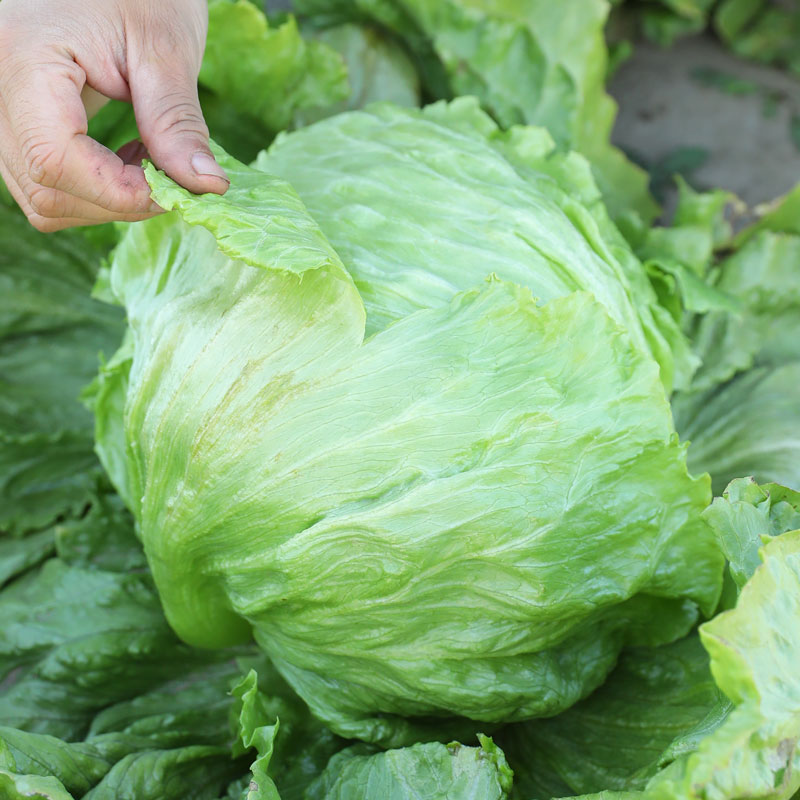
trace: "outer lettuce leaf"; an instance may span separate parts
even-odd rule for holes
[[[295,20],[291,15],[276,26],[271,26],[261,9],[247,0],[209,0],[209,29],[205,53],[199,77],[201,103],[205,119],[213,137],[243,161],[250,161],[281,130],[304,122],[345,101],[352,92],[346,64],[336,49],[325,42],[301,35]]]
[[[267,772],[274,751],[275,739],[280,727],[277,717],[273,724],[265,724],[265,718],[269,716],[262,697],[258,694],[257,675],[252,669],[247,677],[234,688],[234,695],[241,704],[239,728],[239,743],[242,753],[254,747],[259,755],[251,767],[252,776],[246,796],[246,800],[280,800],[276,785]]]
[[[0,789],[7,800],[73,800],[64,787],[55,779],[51,777],[45,777],[14,774],[0,768]]]
[[[149,170],[157,201],[216,233],[228,259],[208,232],[167,217],[133,227],[116,253],[110,284],[127,307],[133,352],[123,419],[128,490],[167,616],[180,635],[193,643],[218,646],[254,636],[313,712],[338,732],[395,745],[430,736],[430,724],[407,717],[451,714],[492,721],[555,713],[602,681],[623,642],[655,644],[682,636],[697,617],[696,603],[711,612],[719,594],[721,559],[699,512],[708,502],[707,481],[688,478],[653,359],[636,348],[595,300],[579,292],[537,307],[527,290],[496,280],[435,310],[419,310],[363,342],[364,306],[334,252],[320,240],[286,184],[227,160],[233,184],[226,197],[193,197]]]
[[[290,17],[277,28],[271,28],[263,12],[247,0],[209,0],[209,30],[199,82],[222,98],[238,112],[245,112],[258,120],[273,134],[289,126],[297,110],[325,106],[346,98],[349,92],[345,65],[337,52],[319,41],[302,39],[294,18]]]
[[[741,374],[718,390],[675,401],[676,422],[684,437],[690,441],[689,460],[692,471],[711,471],[713,491],[719,492],[737,475],[753,475],[758,481],[782,483],[793,488],[800,487],[800,444],[797,433],[800,422],[800,361],[793,361],[783,366],[755,368]]]
[[[643,265],[631,251],[631,246],[611,220],[588,162],[576,152],[562,153],[553,149],[553,142],[546,130],[529,126],[516,126],[503,134],[490,125],[482,125],[467,99],[462,99],[447,106],[440,104],[426,108],[425,113],[448,125],[457,125],[461,132],[486,137],[518,171],[552,199],[599,253],[610,253],[622,268],[638,313],[642,319],[648,344],[662,368],[662,378],[667,386],[683,389],[687,386],[699,362],[678,324],[679,316],[674,307],[680,303],[675,297],[665,297],[660,288],[664,278],[662,262],[658,264],[659,280],[653,280],[654,262],[648,261]],[[730,299],[690,275],[685,275],[688,269],[682,265],[669,265],[678,268],[677,280],[667,279],[678,285],[682,296],[695,296],[698,307],[730,308]],[[543,175],[550,176],[552,183],[542,180]]]
[[[83,736],[94,714],[104,706],[136,694],[187,670],[199,657],[175,640],[162,617],[157,597],[144,575],[113,573],[70,567],[59,560],[51,560],[39,571],[14,582],[0,596],[0,610],[4,623],[0,638],[0,675],[6,680],[0,700],[0,723],[66,738]],[[203,656],[206,661],[219,659],[217,654]]]
[[[227,689],[239,669],[230,663],[217,666],[218,654],[190,653],[170,636],[153,591],[140,576],[79,569],[55,560],[0,593],[3,620],[0,720],[15,727],[0,726],[0,776],[5,775],[7,793],[51,789],[55,798],[162,800],[189,796],[212,799],[243,768],[231,760]],[[178,680],[132,701],[127,699],[171,678]],[[120,701],[95,716],[98,709]]]
[[[17,546],[4,539],[7,534],[18,535],[30,529],[43,528],[61,516],[81,512],[94,486],[97,463],[92,447],[92,419],[77,399],[82,387],[96,371],[99,351],[114,352],[122,332],[122,312],[88,297],[103,252],[80,234],[71,232],[45,237],[28,227],[18,211],[0,208],[0,583],[29,561],[37,550],[43,555],[48,551],[32,543],[47,538],[43,536],[19,546],[17,566],[10,566]]]
[[[140,571],[146,567],[146,561],[140,544],[134,533],[132,518],[117,494],[106,491],[98,491],[93,498],[88,512],[79,520],[69,520],[57,525],[53,531],[58,558],[73,566],[101,569],[116,572],[131,572]]]
[[[752,366],[779,366],[800,359],[800,279],[797,272],[800,262],[800,236],[763,231],[747,241],[737,252],[718,267],[714,282],[715,288],[736,299],[739,304],[738,312],[710,314],[699,319],[692,332],[692,337],[704,363],[693,382],[695,391],[715,386]]]
[[[729,562],[729,569],[737,587],[741,589],[754,573],[760,562],[759,551],[761,545],[772,537],[791,531],[800,529],[800,493],[776,484],[767,484],[760,486],[751,479],[739,479],[732,482],[721,497],[716,498],[704,515],[716,534],[721,548]]]
[[[258,168],[289,179],[352,273],[367,306],[367,330],[371,333],[416,309],[447,302],[455,291],[471,288],[491,272],[531,289],[543,302],[581,288],[591,291],[644,348],[652,350],[660,364],[665,385],[683,382],[689,372],[676,324],[663,314],[640,266],[606,215],[585,164],[578,156],[566,160],[553,153],[552,141],[543,132],[521,128],[504,135],[470,98],[415,111],[382,105],[363,112],[340,115],[278,139],[269,152],[259,157]]]
[[[93,300],[89,294],[100,263],[105,251],[91,245],[81,232],[71,231],[45,236],[24,225],[22,215],[15,209],[0,209],[0,234],[2,265],[0,272],[0,336],[42,333],[55,329],[70,329],[75,326],[91,324],[103,326],[120,315],[115,310]]]
[[[624,11],[635,16],[644,35],[662,46],[669,46],[680,36],[701,32],[711,21],[717,35],[738,55],[757,61],[786,67],[800,74],[800,57],[797,52],[800,41],[800,11],[793,2],[781,3],[767,0],[661,0],[658,4],[650,1],[625,3]],[[623,0],[611,0],[616,4]]]
[[[623,4],[623,0],[611,0],[613,5],[622,5],[622,11],[626,17],[632,17],[644,36],[664,47],[671,45],[678,37],[702,31],[707,25],[711,10],[717,0],[670,0],[627,2]]]
[[[766,63],[774,63],[785,66],[800,74],[800,55],[797,48],[800,41],[800,10],[793,3],[779,4],[771,3],[764,0],[721,0],[714,17],[714,27],[722,39],[739,55]]]
[[[547,127],[560,146],[577,149],[590,159],[613,216],[650,221],[657,211],[648,193],[646,175],[608,143],[616,107],[604,90],[607,56],[602,32],[608,6],[600,0],[578,0],[554,4],[545,0],[366,0],[300,0],[294,7],[321,25],[348,20],[370,20],[396,33],[413,54],[428,94],[437,99],[474,94],[503,127],[526,122]]]
[[[800,235],[800,184],[792,191],[765,206],[756,210],[761,212],[758,220],[738,233],[734,241],[736,246],[740,246],[763,231]]]
[[[87,503],[95,482],[96,459],[91,448],[91,437],[82,432],[67,432],[51,434],[27,434],[19,435],[0,433],[0,492],[4,527],[13,534],[21,535],[26,529],[37,529],[64,515],[78,514]],[[10,535],[3,531],[0,538]]]
[[[153,189],[153,195],[165,210],[179,210],[188,224],[205,226],[214,235],[221,251],[250,266],[301,276],[309,272],[319,272],[335,284],[343,283],[346,290],[352,286],[351,278],[317,224],[308,214],[305,206],[292,187],[285,181],[245,166],[215,147],[216,155],[236,185],[234,193],[221,196],[204,195],[200,201],[190,192],[172,181],[148,163],[145,173]],[[136,278],[147,277],[147,268],[136,270]],[[358,298],[357,292],[349,291],[349,298]]]
[[[130,329],[127,329],[120,347],[110,360],[102,364],[94,381],[83,390],[82,398],[87,406],[93,411],[95,419],[95,450],[111,482],[128,508],[134,508],[136,498],[131,494],[128,482],[128,472],[125,454],[125,439],[122,421],[132,357],[132,341]],[[114,298],[108,286],[109,297]]]
[[[0,764],[2,768],[20,775],[37,775],[41,777],[55,777],[69,794],[83,795],[108,772],[110,764],[90,747],[81,744],[69,745],[56,738],[40,734],[34,734],[3,727],[0,731]]]
[[[685,311],[703,314],[713,311],[740,312],[741,300],[710,284],[707,278],[715,259],[715,251],[729,245],[733,234],[727,211],[738,202],[731,193],[721,190],[698,192],[691,188],[681,177],[677,175],[678,203],[671,226],[652,227],[637,247],[637,254],[644,262],[662,305],[671,311],[676,320],[683,322]]]
[[[103,778],[86,793],[79,791],[73,795],[61,782],[51,776],[32,775],[0,770],[0,788],[4,787],[3,778],[7,778],[10,785],[5,789],[12,794],[3,794],[3,798],[32,797],[42,796],[56,800],[121,800],[184,800],[187,796],[197,800],[214,800],[230,776],[238,772],[236,765],[232,764],[228,753],[224,748],[195,746],[160,751],[151,749],[127,755],[108,769]],[[57,740],[53,746],[66,750],[69,746]],[[72,768],[77,770],[84,769],[84,764]],[[36,766],[41,767],[37,759]]]
[[[296,113],[294,120],[296,124],[305,125],[325,117],[348,110],[360,109],[373,102],[386,101],[402,106],[418,106],[420,102],[420,91],[419,78],[412,62],[401,47],[377,28],[352,24],[344,24],[314,33],[314,37],[341,54],[346,66],[350,92],[346,99],[329,106]]]
[[[610,790],[582,796],[608,800],[698,800],[711,797],[728,800],[745,797],[772,800],[789,800],[800,788],[800,687],[796,667],[800,633],[800,530],[773,537],[760,552],[763,561],[743,588],[735,608],[722,613],[700,627],[700,638],[710,657],[710,668],[716,683],[734,705],[733,711],[714,720],[712,726],[687,752],[656,774],[641,791],[629,788],[619,791]]]
[[[52,554],[54,546],[52,529],[48,528],[27,535],[23,538],[5,537],[0,538],[0,587],[15,576],[40,563]]]
[[[249,789],[253,794],[250,800],[276,797],[275,791],[280,790],[280,800],[303,800],[308,787],[322,772],[331,757],[345,745],[345,741],[336,736],[310,714],[308,708],[289,688],[265,658],[250,660],[250,672],[232,689],[236,700],[233,712],[237,736],[236,753],[256,749],[257,759],[251,766]],[[240,665],[245,668],[248,662],[242,658]]]
[[[116,571],[141,569],[146,563],[141,547],[134,535],[130,515],[115,494],[109,494],[107,485],[103,482],[81,499],[90,505],[81,518],[69,518],[42,530],[27,533],[24,538],[8,537],[0,540],[0,585],[44,561],[56,552],[64,561],[77,566],[98,566]]]
[[[177,680],[105,709],[95,716],[85,740],[69,743],[55,737],[0,727],[0,767],[17,776],[55,778],[74,798],[156,800],[164,798],[216,798],[229,781],[247,771],[247,751],[255,746],[259,755],[250,775],[236,782],[248,787],[236,797],[279,798],[271,776],[275,776],[281,788],[280,800],[301,800],[309,783],[321,773],[331,755],[345,744],[314,719],[264,659],[248,658],[224,663],[181,675]],[[262,676],[257,688],[255,672],[236,683],[237,678],[248,664],[257,663]],[[278,713],[283,721],[276,742]],[[276,744],[274,764],[267,767]]]
[[[197,800],[215,800],[220,790],[239,770],[230,760],[229,751],[224,747],[189,746],[167,750],[149,750],[128,755],[115,764],[103,780],[84,796],[84,800],[159,800],[184,800],[187,795]]]
[[[436,742],[373,754],[363,745],[355,746],[334,756],[323,774],[309,789],[306,795],[307,800],[408,800],[503,800],[511,787],[512,773],[501,750],[487,737],[480,735],[480,747],[466,747],[458,743],[446,745]]]
[[[17,579],[0,593],[0,687],[0,725],[72,740],[84,737],[99,710],[148,691],[163,683],[225,660],[225,654],[193,652],[176,640],[166,623],[150,577],[144,573],[142,547],[133,534],[132,520],[115,495],[95,494],[91,510],[82,520],[70,520],[47,532],[55,539],[60,558],[47,561],[44,566]],[[117,729],[106,726],[97,732]]]
[[[677,396],[673,402],[677,428],[693,443],[688,455],[693,470],[707,470],[712,474],[714,491],[720,493],[730,480],[742,475],[753,475],[761,482],[772,481],[798,488],[800,484],[800,453],[796,435],[800,395],[800,238],[796,232],[796,191],[733,241],[738,249],[711,272],[708,278],[714,289],[737,301],[737,310],[717,310],[696,318],[689,327],[694,346],[703,363],[694,378],[690,391]]]
[[[55,738],[0,728],[0,734],[7,748],[5,756],[0,755],[0,762],[5,761],[8,769],[17,782],[40,779],[44,781],[55,780],[64,790],[66,797],[112,800],[119,798],[134,798],[138,800],[176,800],[187,797],[212,800],[218,795],[219,790],[240,768],[231,761],[229,748],[194,745],[158,750],[156,742],[128,737],[106,737],[103,741],[69,744]],[[54,775],[42,775],[50,771]]]
[[[699,797],[712,795],[727,798],[749,797],[790,798],[800,787],[800,682],[797,677],[798,643],[800,639],[800,531],[776,537],[762,549],[763,563],[743,589],[735,609],[724,612],[700,628],[701,638],[711,657],[711,670],[718,685],[737,707],[715,733],[700,742],[697,752],[677,764],[679,768],[657,777],[647,789],[653,797]]]
[[[762,488],[742,480],[731,486],[729,497],[717,501],[708,514],[734,560],[732,566],[742,590],[735,608],[700,626],[699,637],[708,655],[703,654],[696,636],[656,650],[629,650],[607,683],[587,700],[556,718],[509,727],[499,738],[515,770],[514,797],[580,796],[609,800],[686,800],[712,797],[727,800],[745,797],[788,800],[800,787],[800,685],[796,670],[800,592],[800,531],[780,533],[797,518],[797,494],[776,486]],[[751,535],[758,530],[765,532],[766,545],[761,551],[762,564],[754,569],[750,559]]]
[[[235,699],[229,691],[242,672],[256,665],[262,678],[258,698],[264,708],[283,719],[280,758],[273,769],[286,789],[281,800],[300,800],[307,784],[323,770],[326,760],[344,744],[316,722],[264,658],[236,659],[241,651],[214,652],[190,651],[170,634],[147,576],[129,573],[142,570],[142,551],[116,496],[100,495],[85,520],[69,522],[55,530],[60,554],[72,563],[55,560],[0,593],[0,612],[4,621],[0,685],[0,787],[3,799],[36,789],[59,798],[99,800],[163,800],[167,798],[216,798],[230,781],[248,770],[243,748],[231,749],[235,738],[229,718],[237,713]]]
[[[728,226],[707,218],[699,219],[713,248],[720,248],[723,257],[714,265],[710,259],[698,262],[707,290],[730,302],[694,308],[703,313],[688,316],[684,323],[701,363],[688,390],[672,398],[678,431],[693,442],[688,455],[693,470],[711,472],[714,491],[719,494],[734,477],[753,475],[760,481],[772,481],[800,488],[799,455],[796,433],[800,403],[800,240],[798,222],[800,193],[796,190],[769,207],[760,209],[762,217],[731,239]],[[663,244],[678,242],[667,233],[657,238],[661,253],[667,252]],[[714,197],[709,195],[708,209],[712,208]]]
[[[676,323],[685,328],[692,315],[712,312],[739,313],[743,306],[739,299],[712,285],[707,277],[716,257],[715,250],[730,243],[732,232],[725,213],[735,200],[733,196],[721,190],[703,193],[696,192],[678,176],[679,199],[672,225],[652,227],[636,246],[636,253],[641,259],[662,307],[670,313]],[[688,382],[676,387],[680,389],[688,389]],[[694,367],[703,360],[696,355]],[[696,377],[691,385],[696,386],[699,382]],[[709,367],[708,359],[704,367]]]
[[[613,790],[643,789],[651,777],[683,750],[696,748],[698,736],[708,732],[708,723],[725,715],[731,704],[719,692],[710,672],[708,656],[695,634],[676,643],[653,649],[632,649],[623,654],[619,664],[604,685],[584,701],[552,719],[531,721],[507,727],[495,737],[505,752],[515,773],[514,798],[546,798]]]

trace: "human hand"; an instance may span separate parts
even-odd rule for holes
[[[224,193],[230,183],[208,149],[208,134],[197,96],[197,80],[207,32],[207,1],[203,0],[4,0],[0,4],[0,175],[34,227],[45,231],[117,220],[137,221],[162,211],[152,200],[140,163],[149,156],[160,169],[192,192]],[[142,141],[127,144],[115,154],[87,136],[87,113],[81,98],[93,89],[106,97],[132,103]]]

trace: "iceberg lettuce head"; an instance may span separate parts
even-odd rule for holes
[[[605,215],[583,159],[553,152],[544,133],[528,127],[502,136],[470,100],[418,112],[386,106],[338,116],[280,139],[255,170],[218,154],[233,182],[227,195],[195,197],[148,167],[155,199],[174,213],[131,228],[114,255],[110,288],[126,309],[129,327],[123,347],[105,367],[94,389],[98,451],[134,516],[170,625],[188,643],[215,648],[254,638],[313,712],[338,733],[394,747],[429,737],[438,717],[454,716],[486,724],[555,715],[602,683],[624,645],[660,645],[682,636],[718,603],[723,557],[701,513],[710,500],[709,479],[689,476],[663,385],[680,337],[668,329],[639,265]]]

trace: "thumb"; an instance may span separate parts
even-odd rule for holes
[[[143,64],[129,75],[131,97],[141,138],[155,165],[182,186],[197,194],[209,192],[223,194],[231,183],[224,171],[215,160],[209,147],[209,133],[203,117],[198,97],[196,75],[185,69],[170,69],[162,63],[161,69],[152,64]]]

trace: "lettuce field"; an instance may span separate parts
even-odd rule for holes
[[[630,44],[612,35],[619,23],[662,44],[707,28],[738,55],[800,73],[800,7],[763,0],[669,0],[610,4],[596,0],[295,0],[293,12],[268,13],[250,0],[209,0],[209,34],[198,86],[215,154],[232,181],[226,195],[192,195],[150,162],[143,167],[154,199],[167,213],[145,221],[42,234],[30,227],[10,199],[0,202],[0,800],[729,800],[789,800],[800,797],[800,188],[753,210],[726,191],[674,179],[677,208],[662,215],[647,172],[610,143],[617,106],[605,91],[606,76]],[[112,100],[92,119],[90,133],[113,150],[137,134],[131,107]]]

